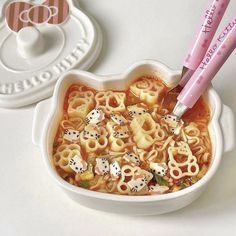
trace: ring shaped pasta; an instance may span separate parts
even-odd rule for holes
[[[121,169],[121,178],[118,183],[117,185],[117,189],[120,194],[125,194],[132,195],[134,194],[131,190],[129,185],[128,184],[129,181],[133,180],[135,176],[144,175],[148,184],[153,177],[153,175],[149,172],[138,167],[137,166],[133,167],[129,165],[124,165]],[[146,191],[148,191],[148,189],[147,187],[142,190],[142,194],[145,194]]]
[[[126,94],[121,92],[116,92],[109,91],[105,92],[98,92],[95,96],[96,106],[101,108],[106,114],[111,114],[114,112],[124,112],[126,108],[125,105]]]
[[[79,156],[81,155],[80,150],[80,146],[76,144],[69,144],[67,145],[62,145],[57,148],[56,152],[53,157],[53,161],[55,165],[56,166],[60,167],[60,168],[69,173],[73,173],[73,170],[70,168],[69,163],[69,162],[73,157],[78,155]]]
[[[121,178],[118,183],[117,185],[117,189],[120,194],[129,194],[129,195],[131,194],[131,190],[128,184],[128,180],[129,182],[132,178],[133,180],[135,170],[132,166],[126,165],[121,168]]]
[[[108,140],[106,136],[100,136],[97,140],[95,139],[87,139],[82,136],[84,135],[81,135],[80,138],[81,145],[85,147],[86,152],[90,153],[103,150],[107,147],[108,143]]]

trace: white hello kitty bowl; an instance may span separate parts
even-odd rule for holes
[[[58,81],[55,88],[53,97],[38,104],[35,111],[33,126],[33,143],[40,147],[45,163],[53,180],[73,199],[77,202],[90,208],[110,212],[131,215],[146,215],[161,214],[177,210],[186,206],[196,200],[207,187],[217,170],[221,161],[223,153],[231,151],[234,147],[235,141],[234,118],[233,114],[230,108],[223,104],[215,90],[211,87],[204,95],[207,100],[211,110],[211,120],[209,124],[209,130],[213,146],[213,156],[211,165],[209,170],[203,178],[193,185],[183,190],[176,192],[162,195],[144,196],[126,196],[109,194],[91,191],[78,187],[72,185],[63,180],[57,173],[53,165],[52,158],[52,153],[53,141],[61,118],[63,113],[63,102],[66,92],[70,85],[77,83],[83,84],[98,90],[104,90],[115,89],[124,90],[136,79],[140,76],[145,75],[150,75],[155,76],[163,80],[167,85],[172,86],[176,85],[180,77],[180,72],[171,70],[171,69],[159,62],[150,60],[145,60],[136,63],[123,73],[118,75],[100,76],[95,75],[88,72],[76,70],[64,74]]]

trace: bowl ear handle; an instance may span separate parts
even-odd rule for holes
[[[223,135],[224,145],[224,153],[232,151],[235,147],[235,119],[234,114],[230,108],[228,106],[224,105],[223,105],[220,119],[220,123]]]
[[[33,144],[37,146],[41,146],[43,130],[45,126],[45,122],[47,118],[47,116],[50,112],[50,107],[51,99],[47,99],[47,100],[41,102],[36,106],[34,114],[32,130],[32,140]]]

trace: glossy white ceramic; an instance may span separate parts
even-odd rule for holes
[[[192,186],[180,191],[163,195],[149,196],[124,196],[94,192],[71,185],[62,179],[56,172],[52,163],[52,150],[53,142],[59,122],[62,116],[62,110],[65,94],[70,85],[77,83],[81,83],[90,87],[100,90],[118,89],[122,90],[127,88],[132,81],[143,75],[150,75],[158,77],[171,87],[175,86],[178,82],[180,77],[180,71],[174,71],[157,61],[145,60],[136,63],[123,73],[118,75],[99,76],[83,71],[76,70],[68,72],[58,80],[52,99],[44,101],[37,105],[35,112],[33,128],[33,142],[40,147],[45,163],[53,180],[73,199],[82,205],[99,210],[129,215],[146,215],[161,214],[177,210],[186,206],[196,200],[207,187],[217,170],[221,161],[223,154],[233,149],[235,144],[234,117],[230,108],[222,104],[220,99],[215,90],[211,87],[204,95],[208,101],[211,111],[211,120],[209,124],[209,129],[213,146],[213,158],[210,169],[202,179]]]

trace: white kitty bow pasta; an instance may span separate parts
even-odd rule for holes
[[[111,114],[111,118],[113,122],[114,121],[116,124],[120,125],[124,125],[128,123],[129,122],[125,119],[124,115],[123,117],[120,113],[115,113]]]
[[[105,116],[103,112],[100,108],[96,108],[92,110],[86,117],[86,124],[97,124],[105,119]]]
[[[63,138],[68,141],[72,142],[74,141],[78,141],[80,137],[80,132],[76,130],[70,129],[66,129],[64,133],[64,137]]]
[[[129,164],[133,166],[139,166],[140,164],[140,158],[133,153],[129,152],[127,152],[123,157],[124,160]]]
[[[150,168],[153,172],[154,173],[162,177],[165,176],[168,169],[168,165],[167,167],[166,163],[157,163],[151,162],[150,164]]]
[[[82,173],[87,170],[87,163],[81,158],[83,157],[76,155],[78,156],[74,156],[73,159],[72,157],[69,163],[70,168],[76,172],[77,173]]]
[[[131,192],[138,192],[144,188],[144,187],[148,185],[145,184],[147,183],[146,179],[144,175],[139,175],[141,176],[136,176],[133,178],[134,179],[128,182],[128,183],[129,188],[130,186]]]
[[[109,163],[107,159],[105,158],[96,158],[96,160],[95,173],[99,175],[105,175],[109,173]]]
[[[157,184],[155,185],[153,185],[149,186],[149,193],[153,195],[156,194],[162,194],[168,191],[169,189],[169,187],[165,186],[161,186]]]
[[[117,161],[113,161],[110,165],[110,173],[112,178],[114,179],[118,179],[121,175],[121,169],[119,163]]]

